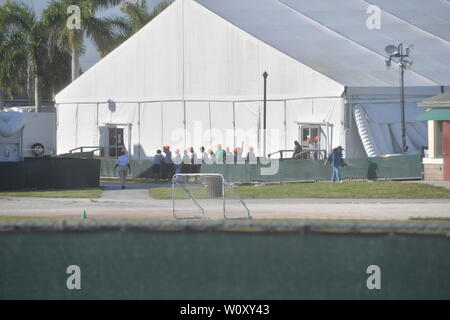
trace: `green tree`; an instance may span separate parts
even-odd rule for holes
[[[104,56],[110,52],[115,46],[115,40],[119,32],[123,33],[125,28],[127,28],[122,19],[113,16],[109,17],[101,18],[97,16],[100,11],[114,6],[119,4],[122,0],[52,0],[44,11],[43,16],[43,21],[49,30],[48,39],[50,48],[56,47],[63,51],[69,52],[71,56],[71,75],[72,81],[78,77],[80,72],[79,57],[84,47],[85,38],[89,37],[92,41],[101,55]],[[71,16],[68,10],[70,6],[77,6],[80,11],[80,24],[79,28],[68,27],[68,20]]]
[[[127,18],[125,22],[127,26],[124,30],[122,41],[126,40],[148,23],[168,7],[174,0],[165,0],[161,1],[154,7],[152,11],[149,11],[147,1],[143,0],[144,1],[125,1],[122,5],[121,10],[125,13]]]
[[[14,91],[19,92],[23,92],[25,86],[27,95],[34,87],[34,103],[36,110],[39,110],[41,103],[41,81],[44,71],[43,67],[46,63],[47,55],[46,34],[44,25],[37,17],[33,10],[25,4],[7,0],[5,4],[0,7],[0,86],[7,95],[11,95]]]

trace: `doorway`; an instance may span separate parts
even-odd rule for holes
[[[124,148],[129,150],[130,141],[130,130],[129,125],[108,125],[99,127],[99,143],[102,148],[100,153],[101,157],[110,157],[114,158],[120,155],[120,150]]]
[[[120,151],[124,146],[124,129],[115,127],[116,128],[108,128],[109,143],[108,148],[108,152],[110,157],[117,157],[119,153],[119,149]]]

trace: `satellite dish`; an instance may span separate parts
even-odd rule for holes
[[[393,55],[397,54],[398,50],[397,46],[393,45],[389,45],[385,47],[386,54],[387,52],[389,55]]]

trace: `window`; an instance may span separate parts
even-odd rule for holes
[[[300,137],[302,147],[305,148],[311,148],[315,147],[315,144],[319,141],[320,137],[320,127],[318,126],[303,126],[302,124],[301,129],[301,139]]]

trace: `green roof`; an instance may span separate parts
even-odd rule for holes
[[[450,120],[450,108],[434,108],[436,109],[431,109],[419,115],[418,115],[416,119],[420,121],[433,120]]]

